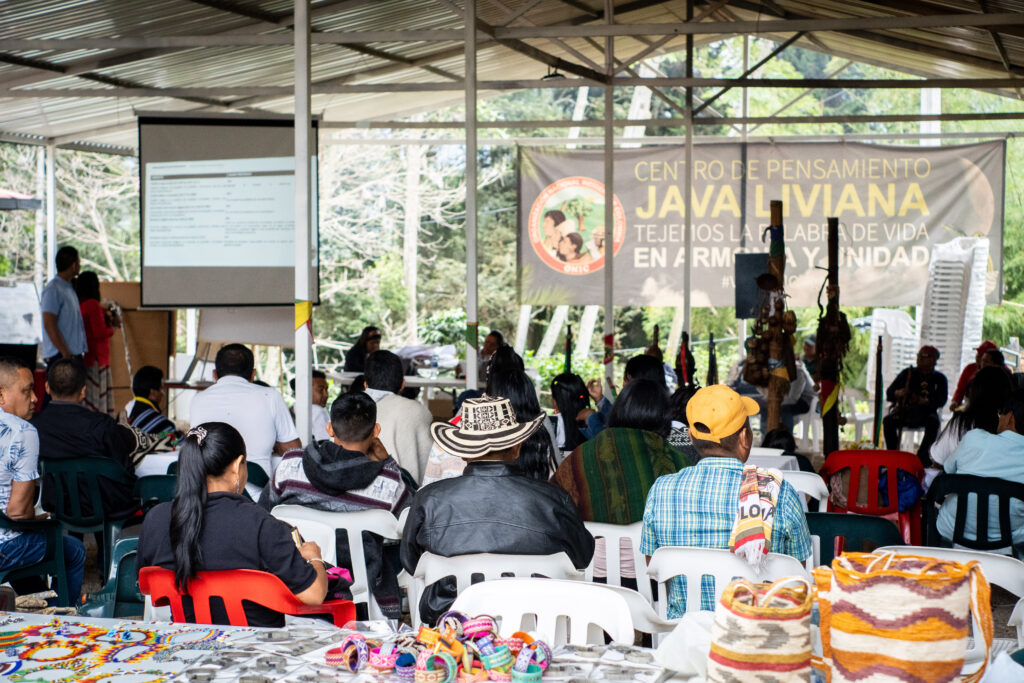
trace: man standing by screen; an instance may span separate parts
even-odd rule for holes
[[[72,357],[82,360],[87,348],[86,334],[77,296],[71,282],[80,270],[80,260],[77,250],[70,246],[64,246],[57,251],[55,259],[57,274],[44,288],[41,297],[41,306],[43,322],[43,357],[48,366],[62,357]]]

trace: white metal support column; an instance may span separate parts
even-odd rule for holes
[[[311,156],[310,37],[309,0],[294,0],[294,131],[295,135],[294,194],[295,243],[294,247],[295,311],[295,410],[296,427],[301,441],[305,444],[310,440],[311,404],[311,369],[312,313],[310,271],[311,250],[310,245],[311,206],[310,197]]]
[[[55,257],[57,249],[56,228],[56,208],[55,153],[56,148],[54,144],[48,144],[46,150],[46,277],[47,283],[56,276]]]
[[[615,246],[614,179],[614,89],[612,82],[615,67],[614,56],[614,38],[609,36],[605,38],[605,72],[608,82],[604,88],[604,167],[605,203],[604,220],[606,239],[604,277],[604,333],[606,340],[611,339],[612,353],[614,349],[614,256]],[[605,24],[614,24],[614,3],[610,0],[605,0],[604,5]],[[608,380],[614,380],[614,362],[605,364],[605,375]]]
[[[476,60],[476,23],[475,0],[465,0],[464,18],[465,30],[464,42],[465,58],[465,71],[466,187],[465,211],[467,287],[466,297],[467,329],[471,340],[478,342],[477,261],[477,157]],[[476,389],[478,385],[477,349],[467,339],[466,352],[466,374],[467,388]]]
[[[35,215],[33,279],[36,287],[37,295],[41,293],[44,285],[45,259],[45,242],[47,211],[37,211]],[[37,163],[36,174],[36,197],[46,196],[46,151],[41,147],[36,150]]]
[[[684,242],[685,257],[683,310],[685,330],[688,334],[692,333],[691,298],[692,250],[692,233],[693,225],[691,208],[693,193],[692,181],[693,171],[693,88],[689,85],[686,89],[686,116],[684,202],[684,221],[685,225]],[[687,34],[686,39],[686,76],[691,79],[693,75],[694,46],[692,34]],[[686,22],[693,20],[693,0],[686,0]]]

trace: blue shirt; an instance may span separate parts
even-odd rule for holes
[[[648,494],[644,513],[640,551],[650,557],[657,548],[665,546],[686,546],[728,550],[729,538],[737,516],[743,465],[738,459],[727,457],[705,457],[694,466],[657,479]],[[802,561],[811,555],[811,540],[799,495],[788,482],[783,482],[778,498],[769,551],[787,554]],[[680,618],[686,610],[685,576],[669,580],[668,618]],[[701,609],[715,610],[713,578],[706,575],[702,580]]]
[[[0,511],[6,512],[11,494],[12,482],[34,481],[39,478],[37,468],[39,449],[39,441],[36,428],[28,422],[0,409]],[[0,528],[0,544],[16,538],[21,532]]]
[[[57,275],[44,288],[41,297],[41,312],[57,315],[57,326],[69,350],[72,355],[86,354],[88,347],[84,325],[77,296],[72,285]],[[50,338],[44,326],[42,332],[44,358],[50,358],[61,353]]]
[[[1008,430],[995,435],[981,429],[972,429],[965,434],[954,452],[944,464],[946,473],[991,477],[1024,484],[1024,435]],[[937,531],[946,539],[952,539],[955,522],[956,496],[948,496],[943,502],[936,520]],[[1010,509],[1010,518],[1014,545],[1024,543],[1024,503],[1013,499]],[[996,540],[999,527],[997,498],[990,497],[988,527],[991,540]],[[976,538],[977,528],[975,515],[977,508],[973,505],[968,508],[964,531],[967,538]]]

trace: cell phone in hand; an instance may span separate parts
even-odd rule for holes
[[[291,535],[294,542],[297,548],[301,548],[305,541],[296,527],[291,527]]]

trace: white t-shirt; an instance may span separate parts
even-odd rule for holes
[[[228,376],[219,379],[214,385],[199,393],[192,399],[190,409],[190,425],[195,426],[204,422],[217,421],[228,423],[238,430],[246,443],[247,460],[260,465],[270,477],[273,473],[271,459],[275,442],[288,442],[299,438],[287,407],[280,393],[274,389],[253,384],[239,376]]]
[[[327,423],[330,421],[330,416],[328,411],[325,407],[314,404],[312,405],[311,420],[311,433],[314,440],[318,441],[331,439],[326,430]]]

